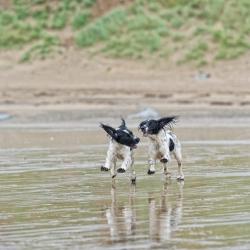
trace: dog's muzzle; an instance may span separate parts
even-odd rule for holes
[[[133,149],[137,148],[137,144],[140,142],[140,138],[137,137],[134,139],[134,143],[131,147],[131,149]]]
[[[140,138],[136,137],[135,139],[135,143],[138,144],[140,142]]]
[[[148,127],[144,126],[140,127],[139,126],[139,131],[140,129],[143,134],[143,136],[147,136],[148,132]]]

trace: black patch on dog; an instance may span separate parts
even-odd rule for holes
[[[173,116],[169,117],[164,117],[160,119],[156,120],[146,120],[140,123],[139,128],[143,133],[144,134],[158,134],[160,130],[164,128],[166,126],[171,126],[175,123],[176,123],[178,117],[176,116]]]
[[[122,124],[116,129],[112,128],[111,126],[105,125],[101,123],[100,126],[106,131],[108,135],[110,135],[112,139],[113,139],[118,143],[128,146],[131,148],[135,148],[137,144],[138,144],[140,140],[139,138],[134,136],[132,132],[126,126],[125,120],[123,118],[122,120]]]
[[[174,149],[175,147],[174,140],[173,142],[172,138],[170,138],[169,149],[171,153]]]

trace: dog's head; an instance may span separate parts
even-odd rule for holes
[[[107,132],[107,134],[111,136],[111,138],[115,140],[116,142],[129,147],[132,149],[136,148],[140,140],[139,138],[133,135],[132,131],[130,131],[127,127],[124,119],[122,119],[122,124],[117,128],[116,129],[111,127],[107,125],[102,124],[102,122],[100,126]]]
[[[176,123],[178,117],[176,116],[172,116],[170,117],[164,117],[160,119],[156,120],[146,120],[140,123],[139,128],[142,132],[144,136],[153,135],[157,135],[161,129],[162,129],[167,126],[171,127],[172,125]]]

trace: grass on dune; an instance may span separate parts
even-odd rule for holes
[[[102,41],[109,40],[110,36],[113,34],[117,33],[125,23],[126,19],[126,12],[122,9],[117,9],[113,11],[97,20],[96,22],[93,22],[88,25],[82,30],[79,33],[76,37],[76,43],[81,47],[85,47],[93,45],[98,42]]]
[[[76,46],[85,49],[91,48],[94,53],[101,53],[112,57],[129,58],[161,57],[167,60],[175,59],[177,63],[191,63],[197,65],[202,65],[216,61],[234,59],[248,52],[250,48],[250,0],[158,0],[154,1],[148,0],[135,0],[130,4],[113,8],[105,14],[100,16],[93,16],[92,10],[95,6],[97,0],[61,0],[56,1],[40,0],[12,0],[12,7],[8,10],[0,11],[0,49],[24,49],[25,53],[23,57],[27,60],[34,58],[43,58],[57,51],[56,47],[60,47],[62,43],[57,33],[66,28],[70,29],[75,40]]]
[[[178,62],[191,62],[198,65],[218,60],[233,59],[238,57],[245,53],[249,50],[250,20],[250,2],[247,0],[233,1],[235,0],[204,0],[176,1],[160,0],[156,1],[138,0],[125,9],[121,10],[116,9],[108,13],[104,16],[94,21],[82,28],[76,35],[76,42],[78,46],[83,47],[91,46],[98,44],[102,46],[101,52],[111,56],[120,57],[142,58],[151,54],[158,56],[158,52],[163,50],[166,45],[169,51],[168,56],[178,53],[180,58]],[[110,29],[110,23],[116,28]],[[119,22],[116,17],[120,15]]]
[[[46,59],[47,57],[55,52],[59,52],[59,41],[57,37],[53,36],[47,36],[35,44],[30,48],[24,52],[20,59],[20,62],[24,62],[36,59]]]
[[[24,52],[19,61],[26,61],[41,57],[43,59],[60,50],[61,42],[57,32],[64,29],[69,26],[76,30],[84,26],[88,20],[90,11],[88,10],[95,4],[96,0],[66,0],[54,1],[54,2],[46,0],[12,0],[12,4],[10,8],[6,10],[0,10],[0,30],[1,34],[0,39],[0,49],[14,49],[23,50]],[[82,8],[84,11],[79,12]]]

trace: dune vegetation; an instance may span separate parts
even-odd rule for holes
[[[36,59],[43,59],[58,53],[63,53],[64,47],[73,46],[84,49],[92,54],[101,54],[109,57],[135,59],[154,58],[159,58],[172,61],[177,64],[190,63],[199,66],[221,60],[235,59],[246,53],[250,48],[250,0],[158,0],[154,1],[146,0],[123,1],[123,4],[114,4],[105,11],[99,11],[101,1],[95,0],[13,0],[4,8],[0,6],[0,50],[22,50],[21,62]],[[113,3],[119,2],[114,0]]]

